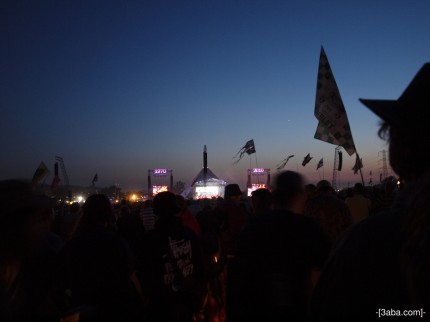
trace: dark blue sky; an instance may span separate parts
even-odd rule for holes
[[[51,168],[50,182],[56,155],[63,157],[71,184],[88,185],[97,171],[100,186],[118,184],[126,190],[147,188],[147,169],[163,167],[173,170],[174,179],[189,183],[202,167],[203,145],[208,146],[209,168],[222,179],[245,186],[247,168],[257,166],[276,170],[276,164],[289,155],[295,154],[284,169],[299,170],[311,183],[323,178],[331,180],[335,146],[313,138],[318,121],[314,116],[316,80],[320,48],[324,46],[346,108],[357,149],[363,159],[365,180],[371,170],[376,178],[381,168],[381,151],[388,148],[377,136],[378,118],[358,102],[358,98],[397,99],[419,68],[430,59],[430,2],[426,0],[414,1],[199,1],[155,1],[2,1],[0,5],[0,102],[1,106],[0,131],[2,150],[0,178],[30,178],[42,160]],[[248,139],[254,139],[257,153],[246,157],[235,166],[232,158]],[[355,158],[344,153],[344,169],[340,174],[341,179],[352,184],[361,179],[351,171]],[[315,158],[305,167],[300,165],[307,152]],[[316,171],[316,163],[324,158],[324,168]]]

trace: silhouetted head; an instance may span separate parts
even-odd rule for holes
[[[284,171],[277,175],[275,182],[275,188],[273,192],[274,202],[277,207],[286,208],[290,208],[298,202],[302,203],[303,200],[303,207],[306,196],[304,188],[304,180],[303,176],[296,172],[292,171]]]
[[[251,197],[251,202],[254,213],[261,213],[267,211],[271,209],[273,205],[273,199],[272,192],[268,189],[264,188],[260,188],[253,191],[252,190]]]
[[[319,192],[328,192],[333,191],[333,189],[329,181],[325,180],[320,180],[316,185],[318,193]]]
[[[110,201],[108,197],[102,194],[95,194],[87,198],[82,208],[81,225],[88,227],[105,226],[113,222],[113,209]]]
[[[353,190],[355,194],[359,194],[364,195],[365,192],[365,188],[362,183],[356,183]]]
[[[172,217],[179,213],[181,209],[177,205],[177,200],[175,194],[169,191],[164,191],[159,193],[154,197],[153,204],[153,210],[154,214],[160,218],[167,217]]]
[[[224,198],[227,199],[232,198],[230,197],[239,196],[239,198],[242,194],[242,192],[238,184],[229,184],[225,186]]]
[[[380,100],[360,99],[361,102],[381,118],[382,122],[378,135],[389,142],[389,152],[390,164],[394,171],[406,182],[417,179],[420,175],[430,168],[430,164],[428,160],[430,156],[430,130],[428,132],[427,117],[430,106],[430,63],[425,63],[418,72],[402,94],[397,100]]]

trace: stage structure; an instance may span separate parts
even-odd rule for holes
[[[214,198],[223,197],[226,184],[226,182],[220,179],[208,168],[207,155],[207,149],[205,144],[203,154],[203,168],[196,176],[193,180],[190,186],[186,188],[182,194],[186,198],[199,199],[203,199],[207,198],[210,199]]]
[[[252,191],[253,191],[257,189],[262,188],[270,189],[270,169],[266,168],[252,168],[247,170],[247,196],[251,196]]]
[[[148,194],[151,198],[160,192],[165,191],[171,191],[173,188],[173,171],[170,169],[160,168],[155,169],[148,169]]]

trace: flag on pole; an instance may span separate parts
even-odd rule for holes
[[[248,141],[247,141],[245,145],[240,149],[234,158],[237,158],[238,156],[238,160],[235,161],[234,164],[238,163],[242,158],[245,153],[246,153],[249,155],[255,153],[256,153],[255,145],[253,139]]]
[[[50,173],[49,172],[48,168],[45,164],[44,162],[41,162],[35,172],[32,178],[32,184],[35,185],[40,181],[46,176]]]
[[[310,156],[309,152],[305,157],[302,163],[302,166],[305,166],[308,162],[309,164],[310,160],[314,157],[310,157]]]
[[[340,93],[323,47],[321,46],[320,58],[319,63],[317,82],[315,106],[314,113],[319,122],[315,133],[314,138],[320,140],[336,145],[342,146],[350,156],[356,152],[356,150],[344,105],[341,98]]]
[[[285,166],[289,160],[291,158],[295,156],[293,155],[291,155],[289,156],[278,164],[277,166],[277,170],[280,170],[285,167]]]
[[[54,176],[53,180],[51,184],[51,190],[54,190],[58,185],[60,181],[59,173],[58,168],[58,163],[57,161],[54,165]]]
[[[321,158],[317,165],[317,170],[323,166],[323,158]]]
[[[97,183],[98,179],[98,174],[96,173],[93,178],[92,183],[92,185],[94,185],[96,181]]]
[[[358,155],[357,153],[356,160],[356,161],[352,169],[354,172],[354,174],[358,174],[356,173],[360,170],[359,169],[363,168],[362,159],[358,157]]]

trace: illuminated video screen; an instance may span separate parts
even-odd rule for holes
[[[220,187],[218,186],[205,186],[201,187],[197,187],[195,188],[195,192],[194,199],[210,198],[219,197],[221,193]]]
[[[252,184],[251,188],[248,188],[248,193],[247,191],[248,196],[251,196],[251,193],[256,190],[262,188],[267,188],[266,184],[262,183],[260,184]]]
[[[168,191],[168,186],[166,185],[153,185],[152,188],[152,192],[153,196],[154,196],[159,193],[161,192]]]

